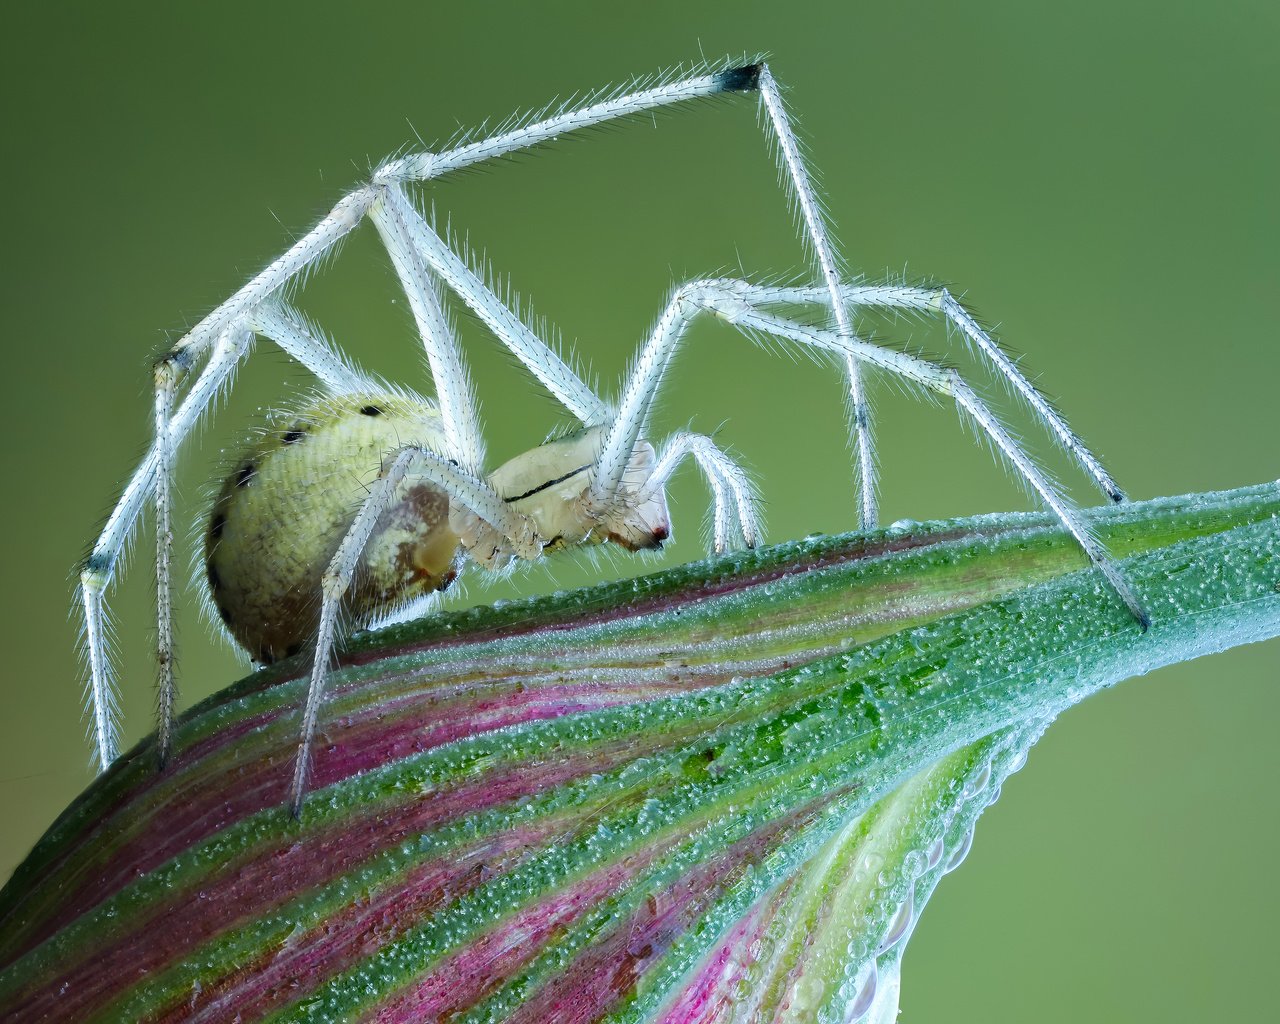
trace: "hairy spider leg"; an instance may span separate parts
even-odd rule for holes
[[[405,218],[406,202],[398,188],[389,188],[386,196],[372,208],[371,216],[393,263],[407,297],[425,347],[438,405],[443,421],[448,456],[471,474],[483,473],[484,446],[474,394],[461,354],[447,322],[436,290],[437,286],[420,254],[410,243]]]
[[[641,347],[618,405],[618,415],[607,431],[593,477],[591,500],[600,508],[608,507],[616,494],[630,451],[643,431],[649,411],[673,355],[693,319],[708,311],[746,332],[755,331],[837,353],[886,370],[954,400],[970,416],[1033,491],[1037,493],[1098,568],[1145,631],[1150,621],[1140,601],[1101,544],[1089,531],[1087,523],[954,369],[947,369],[920,358],[826,330],[798,323],[758,308],[755,299],[777,294],[777,289],[760,288],[742,280],[718,279],[692,281],[676,289],[648,341]]]
[[[791,126],[776,82],[766,65],[761,65],[759,84],[763,105],[772,124],[779,149],[779,156],[792,186],[803,223],[836,320],[837,333],[843,338],[852,338],[853,332],[846,304],[840,301],[839,290],[842,267],[835,252],[800,150],[799,142]],[[859,522],[863,529],[874,529],[878,519],[875,455],[869,408],[858,360],[852,356],[846,356],[844,361],[850,404],[851,442],[853,446],[859,496]]]
[[[1015,361],[1004,352],[995,338],[945,287],[920,287],[901,284],[844,284],[839,291],[842,302],[853,307],[904,309],[942,314],[950,327],[960,332],[994,367],[1008,386],[1025,401],[1058,442],[1079,464],[1106,496],[1116,502],[1124,501],[1124,494],[1109,472],[1068,425],[1062,415],[1022,372]],[[811,287],[759,287],[753,300],[757,304],[820,304],[827,301],[823,289]]]
[[[157,645],[157,754],[161,768],[166,764],[170,750],[176,695],[173,642],[171,564],[173,542],[172,529],[172,490],[174,466],[174,449],[171,428],[176,389],[176,375],[172,364],[162,361],[155,366],[155,421],[156,483],[154,496],[156,557]]]
[[[115,696],[112,689],[107,644],[105,593],[113,579],[118,562],[144,505],[154,491],[159,466],[165,462],[154,443],[129,481],[80,571],[80,588],[85,624],[85,646],[90,671],[89,694],[92,716],[91,730],[100,771],[105,769],[116,756]],[[225,331],[216,342],[209,360],[166,426],[167,447],[172,448],[189,434],[203,410],[225,385],[251,344],[252,336],[246,331],[234,329]]]
[[[325,387],[339,394],[369,388],[369,383],[312,333],[301,315],[272,300],[253,309],[242,325],[233,324],[218,337],[203,368],[172,415],[165,415],[173,396],[162,395],[159,384],[162,372],[157,368],[156,439],[130,479],[79,573],[84,620],[93,737],[99,770],[104,770],[116,756],[115,698],[112,691],[106,627],[106,592],[113,580],[122,553],[149,497],[164,494],[164,508],[168,507],[174,456],[203,414],[229,382],[241,360],[250,352],[255,334],[272,340],[316,375]],[[172,670],[172,609],[168,586],[159,585],[157,606],[160,668],[159,719],[160,757],[166,757],[171,737],[176,682]],[[166,511],[157,525],[157,561],[165,557],[160,548],[172,534]],[[161,359],[156,366],[173,365],[172,360]]]

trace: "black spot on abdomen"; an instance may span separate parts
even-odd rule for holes
[[[367,416],[378,416],[382,415],[383,411],[380,407],[373,405],[366,405],[360,409],[360,414]]]
[[[255,466],[251,461],[243,465],[236,471],[235,478],[235,487],[244,487],[250,484],[256,475],[257,471]]]
[[[305,431],[297,429],[286,431],[281,437],[282,443],[286,445],[294,444],[302,440],[305,436]]]

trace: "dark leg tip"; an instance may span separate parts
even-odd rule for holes
[[[1151,628],[1151,620],[1148,614],[1144,611],[1140,611],[1136,616],[1138,624],[1142,633],[1146,633]]]
[[[763,64],[758,63],[739,67],[725,69],[714,76],[715,83],[720,91],[729,92],[747,92],[754,91],[758,88],[760,75],[763,69]]]

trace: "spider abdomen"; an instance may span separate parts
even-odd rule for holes
[[[256,662],[267,664],[299,652],[317,633],[323,575],[387,458],[409,444],[439,450],[443,439],[440,414],[433,402],[405,395],[365,394],[328,397],[294,414],[276,419],[234,467],[213,507],[206,536],[206,570],[212,598],[226,627]],[[355,627],[408,600],[446,587],[452,581],[459,540],[449,525],[449,498],[442,490],[410,476],[397,492],[397,500],[379,519],[345,599],[344,610]]]

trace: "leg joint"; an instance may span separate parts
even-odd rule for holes
[[[758,90],[761,78],[768,73],[767,65],[763,63],[756,63],[726,69],[717,73],[712,77],[720,92],[750,92]]]
[[[677,290],[673,302],[687,318],[702,310],[707,310],[717,317],[731,323],[737,322],[742,316],[756,310],[748,300],[751,285],[741,280],[721,278],[717,279],[698,279],[686,283]]]
[[[100,594],[105,590],[114,565],[114,559],[110,554],[94,553],[89,556],[82,565],[79,574],[79,579],[82,587],[88,592]]]
[[[159,358],[153,365],[153,376],[156,388],[173,387],[195,364],[195,353],[192,346],[181,344]]]
[[[422,152],[386,161],[376,169],[371,178],[371,186],[379,190],[408,181],[421,181],[434,176],[437,154],[429,152]]]
[[[721,282],[716,279],[694,279],[685,282],[678,286],[673,295],[671,302],[683,311],[691,307],[702,307],[710,295],[720,290]]]
[[[330,569],[322,575],[322,593],[325,600],[336,601],[341,600],[345,595],[351,583],[352,575],[350,570],[343,569],[337,571]]]

